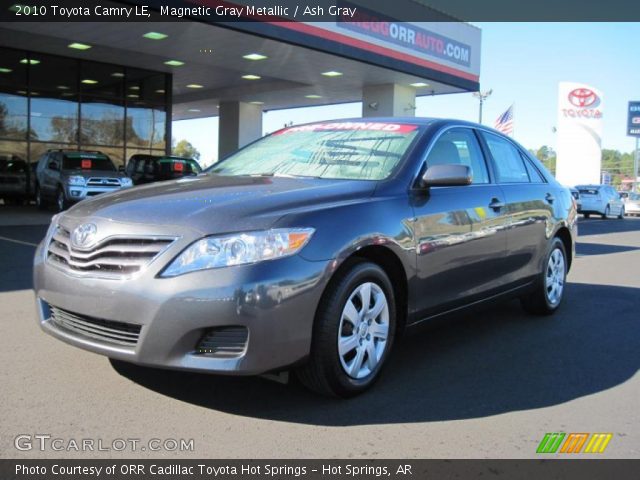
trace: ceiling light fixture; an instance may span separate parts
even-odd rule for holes
[[[97,80],[91,79],[83,79],[81,82],[81,83],[86,84],[91,84],[89,85],[97,84],[98,82]]]
[[[343,73],[336,71],[326,71],[328,72],[323,72],[322,75],[328,77],[335,77],[342,76],[343,74]]]
[[[176,60],[169,60],[164,62],[165,65],[171,66],[175,67],[184,65],[184,62]]]
[[[269,58],[265,55],[264,55],[257,53],[253,53],[242,56],[245,59],[255,61],[263,60]]]
[[[151,31],[153,32],[148,32],[142,35],[145,38],[152,40],[162,40],[168,37],[168,35],[159,32],[155,32]]]
[[[261,79],[261,76],[256,75],[252,74],[246,74],[248,75],[243,75],[242,78],[248,80],[257,80]]]
[[[68,48],[79,50],[87,50],[93,47],[90,45],[77,42],[74,42],[70,44],[69,43]]]
[[[410,84],[412,87],[419,88],[427,87],[430,85],[427,83],[421,82],[418,82]]]
[[[204,88],[203,87],[203,85],[197,84],[190,84],[186,85],[187,88],[196,89]]]

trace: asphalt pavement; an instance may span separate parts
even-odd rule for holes
[[[124,364],[67,345],[44,334],[37,326],[31,279],[31,261],[35,247],[46,231],[47,214],[24,222],[15,219],[23,213],[0,208],[0,458],[164,457],[212,458],[532,458],[546,432],[605,432],[614,434],[602,458],[639,458],[640,446],[640,218],[581,220],[577,257],[569,275],[565,301],[557,315],[541,318],[524,314],[516,300],[410,333],[398,343],[381,381],[369,393],[349,401],[320,398],[293,382],[286,385],[260,378],[234,378],[156,370]],[[150,439],[192,440],[192,451],[171,451],[171,442],[162,451],[149,451]],[[84,439],[100,440],[110,450],[76,451],[73,444]],[[57,439],[59,450],[40,451],[38,442],[27,442],[40,434]],[[138,440],[136,451],[115,449],[117,439]],[[18,435],[27,439],[20,451],[13,446]]]

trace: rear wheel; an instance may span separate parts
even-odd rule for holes
[[[590,214],[586,213],[585,212],[584,217],[585,219],[589,219],[590,218]]]
[[[611,206],[607,205],[603,214],[601,215],[602,219],[607,219],[610,214],[610,207]]]
[[[543,315],[548,315],[553,313],[559,308],[564,296],[564,289],[568,265],[566,253],[563,242],[556,236],[551,243],[546,257],[545,268],[537,280],[534,290],[528,295],[521,298],[521,303],[524,309],[531,313]]]
[[[389,354],[394,340],[396,324],[396,311],[391,282],[383,270],[377,265],[367,262],[358,262],[338,278],[329,288],[324,296],[315,319],[311,353],[308,363],[297,371],[298,378],[307,388],[328,396],[349,397],[362,393],[377,380]]]

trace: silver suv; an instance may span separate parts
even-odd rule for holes
[[[36,171],[36,185],[35,189],[36,201],[39,208],[45,208],[49,202],[54,202],[58,211],[63,211],[72,204],[89,197],[133,186],[132,180],[123,173],[118,170],[108,156],[99,151],[50,150],[39,159]]]

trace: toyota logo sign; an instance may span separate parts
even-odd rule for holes
[[[582,108],[588,107],[594,105],[599,99],[596,93],[591,90],[587,88],[579,88],[571,91],[568,96],[568,99],[572,105]]]
[[[75,228],[71,236],[72,245],[78,248],[87,247],[91,245],[94,241],[97,233],[97,228],[95,224],[91,223],[86,223],[88,224],[83,224]]]

